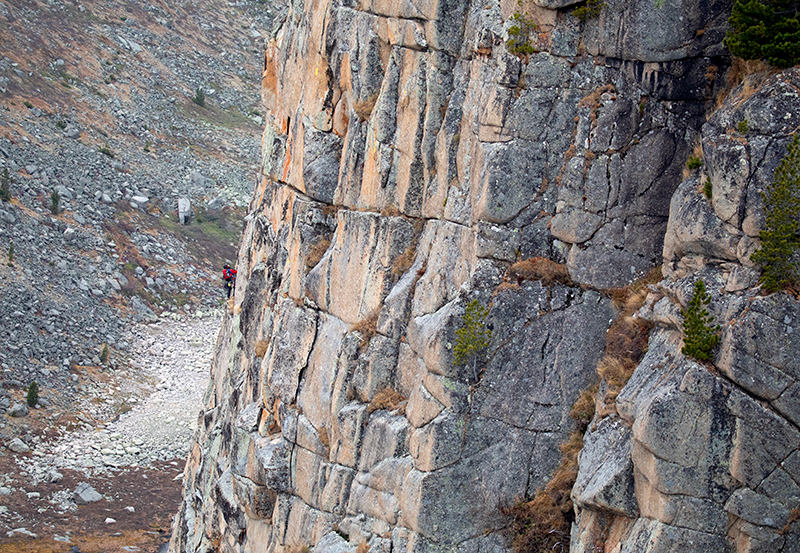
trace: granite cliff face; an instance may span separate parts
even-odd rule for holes
[[[754,288],[758,274],[748,259],[763,223],[759,196],[798,126],[800,77],[795,70],[773,76],[752,96],[740,86],[707,123],[729,62],[721,45],[729,4],[609,2],[595,19],[577,20],[570,2],[375,1],[295,3],[266,52],[261,96],[270,113],[263,137],[261,180],[252,199],[238,262],[240,276],[231,313],[223,323],[203,414],[187,466],[184,502],[175,522],[172,552],[351,551],[364,542],[371,551],[506,551],[510,548],[501,509],[543,487],[560,461],[559,446],[576,426],[568,412],[581,391],[595,384],[608,328],[618,314],[606,290],[626,285],[663,261],[663,277],[638,315],[655,324],[647,354],[613,406],[594,418],[580,459],[570,551],[794,551],[798,526],[788,526],[799,498],[798,344],[792,330],[800,310],[789,295],[760,296]],[[680,311],[701,276],[714,294],[713,311],[725,329],[713,366],[702,366],[681,355]],[[478,369],[454,364],[455,334],[472,299],[490,308],[485,323],[493,332]],[[537,23],[533,55],[516,57],[504,47],[511,16],[517,10]],[[511,269],[512,263],[541,257],[565,264],[570,276],[543,279]],[[706,165],[683,181],[685,161],[700,142]],[[701,194],[706,176],[712,180],[713,200]],[[744,117],[750,125],[746,136],[734,131]]]

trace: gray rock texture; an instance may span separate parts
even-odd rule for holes
[[[716,149],[711,138],[727,136],[737,95],[705,122],[728,62],[720,44],[730,4],[608,2],[599,17],[581,24],[566,1],[525,6],[538,25],[537,53],[516,57],[504,48],[512,3],[370,1],[359,3],[295,3],[266,50],[261,96],[267,109],[261,171],[245,222],[235,299],[222,324],[205,405],[187,464],[183,504],[175,520],[170,548],[174,553],[231,552],[355,551],[363,542],[370,552],[509,551],[504,508],[544,487],[561,461],[560,446],[576,427],[568,412],[580,393],[598,383],[596,369],[617,311],[606,290],[627,285],[664,261],[664,277],[638,315],[655,325],[646,355],[603,419],[597,416],[586,435],[573,496],[576,517],[569,550],[643,552],[790,551],[796,542],[797,524],[783,529],[797,503],[797,398],[795,342],[787,329],[799,314],[788,295],[757,296],[758,268],[747,261],[760,229],[754,179],[747,165]],[[682,356],[681,314],[697,278],[704,278],[714,300],[710,308],[724,328],[712,368]],[[467,308],[473,299],[487,308],[486,318],[474,324],[492,331],[487,345],[472,362],[454,363]],[[754,122],[760,178],[768,178],[793,127],[791,114],[784,127]],[[771,77],[752,98],[797,114],[793,70]],[[683,177],[686,160],[701,141],[714,191],[712,203],[699,194],[706,173]],[[548,274],[524,273],[513,263],[538,257],[555,261]],[[747,117],[761,121],[753,103]]]

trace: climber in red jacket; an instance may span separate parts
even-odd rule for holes
[[[232,290],[236,289],[235,288],[235,283],[237,271],[231,268],[229,264],[226,263],[223,268],[223,277],[225,281],[225,286],[227,293],[227,297],[229,300]]]

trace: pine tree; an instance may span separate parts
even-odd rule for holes
[[[4,202],[11,202],[10,182],[10,178],[9,174],[8,167],[4,167],[2,174],[0,176],[0,200]]]
[[[60,213],[60,208],[59,204],[60,202],[60,196],[56,190],[53,190],[50,197],[51,201],[50,210],[53,215],[56,215]]]
[[[687,309],[681,311],[684,318],[683,326],[684,340],[683,354],[694,358],[700,361],[709,361],[712,357],[711,352],[720,340],[719,331],[721,327],[719,325],[713,326],[714,319],[705,307],[711,302],[711,297],[706,291],[704,281],[701,279],[695,282],[693,296]]]
[[[733,55],[748,60],[764,60],[776,67],[785,68],[800,63],[800,21],[797,14],[800,9],[800,0],[766,0],[762,2],[755,0],[735,0],[731,16],[728,21],[733,28],[723,41]]]
[[[26,397],[26,401],[29,407],[34,408],[38,402],[39,398],[39,392],[38,385],[34,380],[29,386]]]
[[[462,365],[471,361],[474,379],[478,380],[477,362],[480,353],[488,346],[491,336],[491,330],[486,327],[485,322],[489,309],[480,305],[477,299],[473,299],[466,307],[462,322],[463,326],[455,331],[457,338],[453,351],[454,355],[454,366]]]
[[[10,242],[8,252],[8,266],[13,266],[13,264],[15,257],[15,253],[14,246],[13,242]]]
[[[798,236],[800,212],[800,143],[796,133],[788,148],[788,152],[775,171],[775,179],[762,194],[766,221],[766,229],[760,232],[761,247],[751,255],[751,260],[763,266],[763,272],[760,281],[765,291],[772,293],[796,284],[798,277],[798,265],[794,255],[800,246],[800,240]]]

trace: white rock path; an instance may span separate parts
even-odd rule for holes
[[[82,471],[88,477],[104,474],[129,467],[148,466],[157,461],[181,460],[186,458],[208,383],[209,372],[220,321],[220,312],[210,312],[197,317],[167,316],[152,324],[140,325],[133,330],[131,338],[132,364],[139,369],[122,376],[118,385],[109,387],[108,394],[118,397],[106,399],[108,406],[127,394],[125,401],[134,406],[114,421],[94,426],[84,423],[83,428],[63,434],[58,439],[37,445],[30,458],[19,457],[18,462],[34,481],[48,479],[54,470],[71,469]]]

